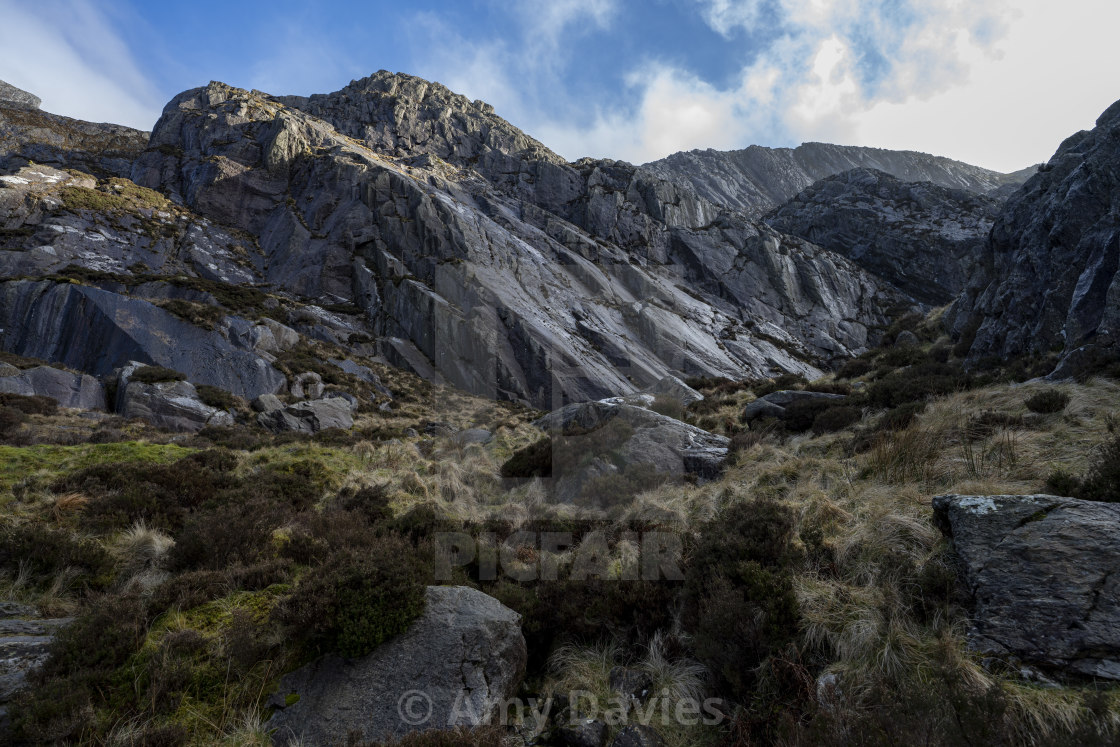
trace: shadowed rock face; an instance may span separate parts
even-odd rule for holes
[[[960,189],[979,194],[1003,194],[1008,186],[1022,184],[1033,172],[1033,167],[1011,174],[1003,174],[949,159],[916,152],[816,143],[806,143],[794,149],[755,146],[735,151],[697,150],[675,154],[641,167],[661,178],[690,186],[699,196],[756,218],[774,209],[817,181],[856,168],[872,169],[885,172],[905,182],[929,182],[945,188]]]
[[[1101,114],[1094,129],[1068,137],[1048,163],[1011,198],[994,226],[982,263],[983,271],[955,304],[946,317],[958,334],[975,335],[969,355],[973,358],[1043,353],[1053,350],[1065,350],[1065,356],[1085,354],[1093,350],[1115,352],[1120,339],[1120,284],[1116,280],[1120,259],[1120,101]]]
[[[1120,680],[1120,535],[1116,530],[1120,523],[1120,505],[1041,495],[1013,496],[977,496],[943,495],[933,499],[936,520],[951,539],[962,566],[964,578],[975,598],[973,646],[988,653],[1014,654],[1031,663],[1064,672]]]
[[[525,400],[543,408],[632,392],[669,374],[746,376],[791,371],[810,373],[864,348],[901,295],[843,258],[731,213],[626,163],[587,160],[571,165],[491,113],[488,107],[411,76],[380,73],[327,96],[275,98],[218,84],[186,92],[169,103],[132,175],[139,184],[158,188],[200,214],[259,236],[265,281],[306,298],[358,304],[387,359],[484,395]]]
[[[905,182],[881,171],[860,168],[835,175],[814,184],[768,215],[765,220],[774,229],[802,238],[847,257],[896,286],[921,303],[936,306],[951,302],[971,279],[1002,203],[998,200],[961,189],[951,189],[928,182]]]

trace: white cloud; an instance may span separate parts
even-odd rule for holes
[[[132,57],[127,46],[95,3],[85,0],[46,0],[34,3],[0,0],[0,78],[41,97],[43,110],[87,120],[112,122],[147,130],[153,126],[162,108],[163,99]]]
[[[776,0],[766,7],[761,0],[698,0],[703,19],[716,31],[734,41],[739,33],[755,32],[776,7],[780,22],[769,19],[773,33],[763,50],[729,87],[717,88],[684,70],[653,62],[629,77],[641,100],[633,110],[599,111],[593,123],[582,127],[550,122],[538,128],[544,140],[569,158],[579,155],[613,156],[640,163],[692,148],[739,148],[750,144],[785,145],[811,140],[931,152],[1007,172],[1046,159],[1066,136],[1091,125],[1097,115],[1120,95],[1120,49],[1112,38],[1120,20],[1120,5],[1086,0],[1018,0],[1012,7],[1007,0],[924,0],[909,10],[896,0]]]

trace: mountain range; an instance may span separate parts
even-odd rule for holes
[[[271,96],[214,82],[173,98],[150,134],[114,125],[89,123],[41,112],[36,97],[9,86],[0,87],[0,277],[0,347],[103,377],[131,361],[172,367],[194,381],[247,397],[283,391],[288,384],[275,364],[277,336],[328,344],[342,357],[385,362],[478,394],[546,407],[637,392],[668,375],[741,378],[793,373],[812,377],[879,343],[892,318],[951,303],[947,318],[956,337],[970,337],[974,356],[1072,351],[1112,331],[1116,264],[1114,171],[1094,169],[1115,159],[1116,106],[1104,114],[1095,131],[1071,137],[1048,164],[1007,175],[920,153],[808,143],[798,148],[683,152],[643,166],[608,160],[567,161],[498,116],[490,106],[416,77],[382,71],[327,95]],[[1066,219],[1075,199],[1078,219]]]

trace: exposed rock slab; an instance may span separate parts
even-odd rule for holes
[[[486,594],[466,587],[428,587],[424,614],[403,634],[387,642],[367,656],[357,660],[328,655],[282,678],[276,701],[279,706],[290,696],[298,696],[298,701],[277,711],[268,724],[277,745],[286,745],[293,739],[305,744],[345,744],[350,734],[356,732],[363,741],[382,741],[411,732],[479,724],[464,714],[472,714],[483,722],[495,716],[500,703],[514,694],[524,674],[527,656],[519,615]]]
[[[1044,495],[1008,496],[978,496],[944,495],[933,499],[936,521],[949,536],[961,563],[964,579],[975,598],[973,645],[984,651],[1013,654],[1032,664],[1064,673],[1120,680],[1120,505]]]
[[[8,373],[0,369],[0,392],[19,394],[27,396],[38,395],[53,398],[61,407],[78,408],[92,410],[105,410],[107,406],[105,390],[100,381],[89,375],[71,372],[47,366],[40,366],[30,369]]]
[[[258,414],[257,420],[260,425],[276,433],[288,431],[313,434],[327,428],[335,428],[348,429],[353,426],[353,403],[340,396],[333,396],[322,399],[302,401],[282,408],[266,409]],[[261,406],[274,407],[270,401],[265,401]]]
[[[44,618],[32,607],[4,601],[0,606],[0,733],[6,731],[7,721],[7,704],[20,692],[26,689],[29,676],[45,662],[49,654],[50,646],[58,629],[70,622],[70,618]]]
[[[192,325],[148,301],[84,285],[46,281],[11,281],[0,283],[0,348],[19,354],[56,362],[96,376],[105,376],[132,361],[164,366],[185,374],[193,382],[216,386],[246,398],[279,391],[286,384],[285,377],[255,352],[242,346],[228,328],[208,330]]]

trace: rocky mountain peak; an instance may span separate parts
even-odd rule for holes
[[[276,100],[328,122],[340,133],[364,141],[381,152],[397,155],[429,153],[457,164],[477,164],[479,160],[490,161],[497,155],[520,160],[565,164],[565,160],[496,114],[490,105],[455,93],[441,84],[410,75],[383,70],[353,82],[334,93],[313,95],[309,97],[279,96]]]
[[[16,106],[34,109],[38,109],[41,104],[41,99],[37,96],[14,86],[0,79],[0,105],[5,106]]]

